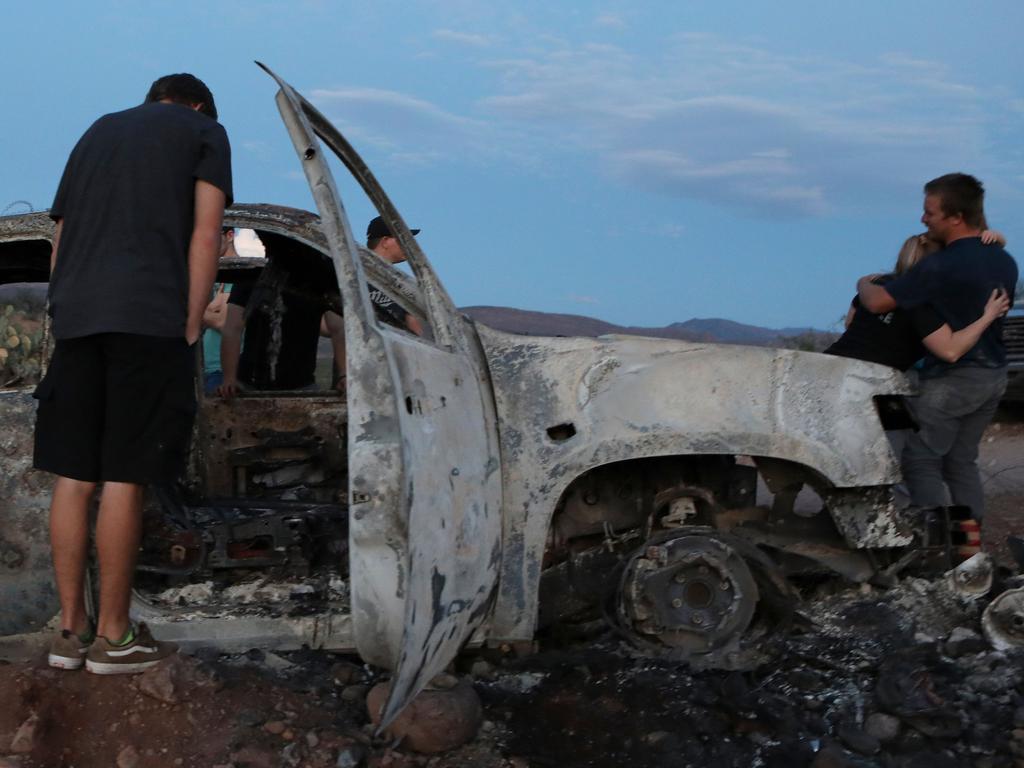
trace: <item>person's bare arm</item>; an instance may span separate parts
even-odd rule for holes
[[[406,315],[406,328],[412,333],[418,336],[423,336],[423,327],[421,322],[417,317],[410,313]]]
[[[220,358],[223,377],[223,382],[217,389],[217,394],[226,399],[232,398],[238,392],[238,368],[241,350],[242,335],[244,327],[244,307],[229,303],[226,307],[226,311],[223,325],[221,329],[221,341]]]
[[[59,243],[62,231],[63,219],[59,219],[56,223],[54,237],[52,242],[52,246],[50,262],[50,272],[51,278],[55,269]]]
[[[996,244],[1001,247],[1005,247],[1007,243],[1007,239],[1000,231],[985,229],[981,234],[982,243],[987,245]]]
[[[185,336],[189,344],[195,343],[200,335],[203,316],[216,275],[221,239],[221,232],[226,199],[223,190],[198,178],[195,183],[194,216],[193,229],[188,253],[189,287],[188,313]]]
[[[877,285],[873,281],[879,275],[873,274],[861,277],[857,284],[857,289],[861,304],[865,309],[873,314],[880,314],[896,309],[897,303],[883,286]]]
[[[203,327],[215,330],[220,331],[224,325],[229,294],[222,289],[215,294],[213,299],[207,306],[203,314]]]
[[[346,385],[347,367],[346,348],[343,317],[335,312],[329,310],[322,315],[321,324],[322,329],[326,331],[330,338],[334,354],[334,363],[337,376],[337,391],[344,391]]]
[[[936,357],[946,362],[952,363],[957,361],[976,344],[985,330],[998,318],[1005,314],[1010,306],[1009,298],[1005,291],[994,289],[980,318],[959,331],[953,332],[950,326],[946,324],[923,339],[924,346]]]

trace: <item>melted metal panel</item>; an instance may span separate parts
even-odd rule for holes
[[[446,663],[484,618],[496,577],[500,538],[501,491],[494,412],[481,351],[398,213],[363,162],[334,127],[284,82],[275,77],[281,88],[277,101],[318,205],[346,308],[345,324],[348,353],[349,458],[352,515],[350,529],[353,620],[357,646],[366,660],[397,669],[379,726],[383,729]],[[427,318],[441,347],[378,325],[368,298],[366,279],[331,173],[320,155],[318,136],[327,143],[356,178],[397,235],[422,288]]]
[[[0,391],[0,541],[0,635],[32,632],[40,629],[59,611],[59,605],[53,584],[48,525],[48,511],[53,482],[51,475],[32,469],[33,438],[36,404],[29,389]]]
[[[878,419],[869,418],[873,395],[911,393],[909,381],[893,369],[831,356],[765,348],[689,343],[633,337],[606,337],[599,339],[521,337],[476,325],[488,357],[499,417],[504,487],[504,547],[498,600],[491,637],[516,640],[531,638],[536,615],[539,575],[552,512],[567,484],[590,468],[617,461],[666,455],[711,454],[768,456],[807,466],[834,488],[889,486],[900,478],[897,464]],[[572,422],[577,433],[568,440],[554,441],[545,432],[550,426]]]

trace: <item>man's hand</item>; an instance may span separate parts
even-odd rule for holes
[[[210,300],[210,294],[216,275],[221,242],[221,233],[225,200],[223,191],[206,181],[197,178],[195,185],[193,224],[188,255],[189,288],[188,309],[185,333],[187,339],[192,343],[199,338],[202,328],[203,313]]]
[[[226,400],[230,400],[238,394],[239,388],[237,381],[225,379],[215,390],[216,395]]]

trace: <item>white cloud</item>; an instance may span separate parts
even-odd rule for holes
[[[489,62],[501,77],[501,89],[480,101],[480,107],[498,119],[518,122],[533,141],[545,140],[551,153],[569,146],[594,157],[611,175],[625,183],[662,194],[706,200],[751,211],[774,214],[822,215],[841,206],[857,205],[918,184],[948,162],[974,167],[986,159],[988,125],[999,125],[999,116],[1018,111],[1020,100],[983,92],[960,81],[941,64],[894,53],[865,64],[824,57],[797,57],[704,35],[676,35],[654,58],[617,46],[553,42],[539,53]]]
[[[593,305],[599,304],[600,302],[597,298],[587,295],[581,295],[569,294],[566,298],[570,301],[575,303]]]
[[[441,40],[479,48],[487,48],[493,43],[490,37],[478,34],[466,33],[448,29],[439,29],[432,32],[432,37]]]
[[[312,90],[311,100],[352,139],[385,153],[390,161],[403,165],[427,166],[446,159],[463,155],[474,156],[486,153],[488,126],[482,121],[461,116],[445,110],[432,102],[390,90],[348,87]]]
[[[609,13],[604,13],[597,16],[594,20],[594,25],[599,27],[613,29],[623,29],[627,27],[626,23],[620,16]]]

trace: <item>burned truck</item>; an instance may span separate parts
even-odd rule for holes
[[[237,205],[226,211],[226,225],[253,230],[266,248],[264,257],[222,263],[220,281],[260,286],[265,292],[316,291],[345,318],[347,386],[342,395],[328,381],[317,391],[248,391],[229,401],[205,395],[202,377],[197,381],[198,408],[187,475],[178,487],[150,489],[133,609],[161,638],[237,651],[253,647],[350,649],[394,674],[386,722],[468,643],[519,646],[555,622],[606,619],[640,648],[706,666],[738,668],[751,663],[773,612],[797,598],[792,579],[829,573],[854,582],[871,580],[898,564],[919,540],[893,500],[892,487],[901,477],[884,429],[911,388],[904,376],[887,367],[807,352],[633,337],[549,338],[500,332],[461,315],[394,205],[342,134],[289,85],[274,75],[277,105],[315,199],[318,214],[270,205]],[[52,479],[32,469],[33,390],[53,345],[44,311],[34,317],[11,305],[0,343],[7,350],[0,397],[0,636],[39,637],[58,610],[50,574],[46,518]],[[0,218],[0,282],[23,292],[46,285],[53,228],[45,212]],[[399,239],[414,279],[358,245],[328,164],[330,152],[345,166]],[[382,290],[423,323],[423,337],[384,323],[375,315],[369,291]]]

